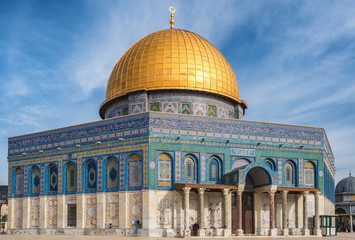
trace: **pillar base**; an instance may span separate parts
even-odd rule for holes
[[[270,229],[269,232],[269,236],[277,236],[277,228],[272,228],[274,229]]]
[[[236,231],[237,235],[238,236],[244,236],[243,229],[237,229],[237,233]]]
[[[310,231],[307,229],[303,229],[302,231],[302,235],[305,236],[310,236]]]
[[[223,236],[227,237],[231,235],[231,229],[223,229]]]
[[[287,228],[283,229],[282,230],[282,236],[289,236],[289,229]]]
[[[316,229],[318,228],[314,228],[314,235],[320,237],[322,237],[322,232],[320,228]]]
[[[185,229],[184,232],[184,238],[190,238],[191,236],[191,230],[189,229]]]
[[[199,229],[198,232],[198,236],[203,237],[207,236],[206,235],[205,231],[206,233],[205,229]]]

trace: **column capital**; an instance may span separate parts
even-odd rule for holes
[[[230,189],[223,189],[222,192],[223,190],[223,195],[228,195],[230,191]]]
[[[287,195],[289,191],[285,191],[287,190],[283,191],[282,190],[282,195]]]
[[[321,192],[318,191],[314,192],[314,196],[317,197],[321,196],[320,195],[320,193]]]
[[[204,194],[204,193],[206,189],[207,188],[198,188],[199,195],[200,193],[201,195]]]
[[[189,187],[184,187],[183,190],[185,193],[186,194],[190,192],[191,188]]]
[[[276,191],[275,191],[272,190],[268,192],[269,196],[271,197],[275,196]]]
[[[306,196],[311,192],[307,191],[303,191],[302,194],[304,196]]]

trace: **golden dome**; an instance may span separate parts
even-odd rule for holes
[[[142,90],[154,90],[173,89],[194,90],[218,94],[234,100],[242,104],[246,107],[246,103],[242,100],[239,100],[239,92],[236,77],[230,65],[218,49],[205,39],[194,33],[185,30],[175,29],[167,29],[152,33],[141,39],[129,48],[123,55],[117,63],[114,68],[109,79],[106,91],[106,98],[100,109],[100,114],[106,104],[112,100],[132,92]]]

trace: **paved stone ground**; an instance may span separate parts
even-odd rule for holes
[[[0,234],[0,240],[16,240],[20,239],[29,240],[64,240],[62,239],[69,240],[122,240],[128,240],[132,239],[141,240],[149,240],[153,239],[158,240],[175,240],[180,238],[158,238],[136,237],[132,237],[110,236],[101,236],[79,235],[12,235]],[[275,238],[257,236],[259,237],[251,236],[247,237],[240,238],[238,237],[223,238],[215,237],[210,237],[202,238],[194,237],[190,238],[195,240],[199,239],[220,240],[250,240],[254,239],[265,240],[269,240],[273,239],[280,240],[299,240],[305,238],[301,236],[295,237],[273,237]],[[311,239],[318,240],[316,239],[333,240],[346,240],[355,239],[355,233],[338,233],[338,236],[334,237],[326,237],[322,238],[314,237],[308,237],[308,240]]]

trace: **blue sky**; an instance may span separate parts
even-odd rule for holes
[[[248,103],[245,119],[260,121],[321,127],[325,128],[336,159],[337,181],[347,176],[350,169],[355,173],[355,1],[255,1],[225,1],[221,0],[187,1],[90,1],[10,0],[2,0],[0,7],[0,184],[7,184],[7,138],[14,136],[99,120],[98,108],[104,99],[106,86],[110,73],[122,54],[135,42],[149,33],[168,28],[170,19],[169,6],[175,6],[175,27],[192,31],[206,38],[222,52],[233,68],[237,77],[241,98]]]

